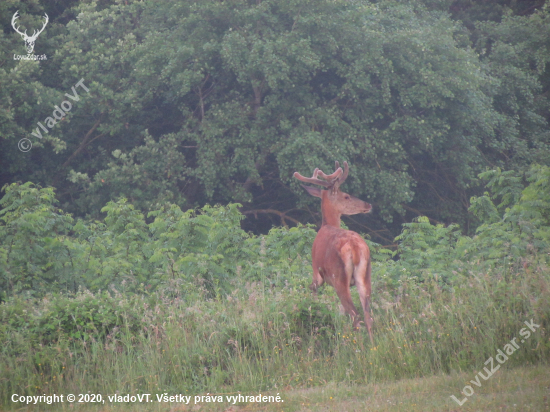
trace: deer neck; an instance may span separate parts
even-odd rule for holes
[[[326,225],[335,227],[340,228],[340,221],[341,213],[330,203],[326,197],[324,197],[321,202],[322,216],[322,226]]]

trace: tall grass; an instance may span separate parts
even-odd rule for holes
[[[14,407],[10,399],[12,394],[35,395],[58,393],[180,393],[185,394],[271,391],[280,392],[293,387],[311,387],[333,382],[361,384],[458,371],[483,370],[484,362],[524,329],[524,321],[533,319],[540,326],[507,361],[504,367],[545,362],[550,358],[550,269],[542,264],[503,274],[497,271],[478,273],[473,265],[464,265],[468,268],[458,275],[453,288],[442,289],[436,279],[403,279],[397,288],[390,288],[380,281],[374,283],[375,346],[371,346],[366,331],[353,331],[349,318],[341,313],[338,299],[331,288],[325,288],[315,297],[306,287],[309,278],[298,285],[273,288],[261,282],[246,283],[237,278],[233,280],[234,289],[231,294],[213,299],[197,285],[183,299],[175,292],[182,287],[174,285],[149,295],[80,292],[74,296],[52,295],[39,301],[12,298],[0,306],[0,407]]]

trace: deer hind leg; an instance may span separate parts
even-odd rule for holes
[[[353,325],[356,330],[359,326],[360,320],[358,313],[354,304],[352,300],[350,291],[349,286],[342,283],[338,283],[335,287],[336,292],[344,308],[345,313],[346,313],[351,317],[353,321]]]
[[[354,275],[359,295],[364,313],[364,319],[369,335],[372,345],[373,343],[373,335],[372,331],[373,321],[370,308],[371,284],[371,264],[370,260],[363,257],[355,268]]]
[[[360,319],[356,308],[351,298],[350,285],[354,270],[352,256],[350,255],[345,258],[344,269],[345,276],[336,276],[335,279],[334,287],[342,305],[343,305],[345,313],[347,313],[352,319],[353,323],[353,327],[357,329],[359,327]]]

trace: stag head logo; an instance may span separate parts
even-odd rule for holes
[[[25,41],[26,47],[28,54],[32,54],[34,49],[36,39],[42,32],[46,26],[49,20],[49,16],[45,13],[44,19],[45,19],[43,26],[39,31],[35,30],[34,31],[32,36],[28,36],[26,29],[24,33],[19,30],[19,26],[16,27],[16,21],[19,17],[18,15],[18,11],[16,11],[13,16],[11,23],[15,31],[22,36],[24,41]]]

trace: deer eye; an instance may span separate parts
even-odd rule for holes
[[[345,197],[346,200],[349,200],[350,198],[349,194],[348,196],[347,194]]]

